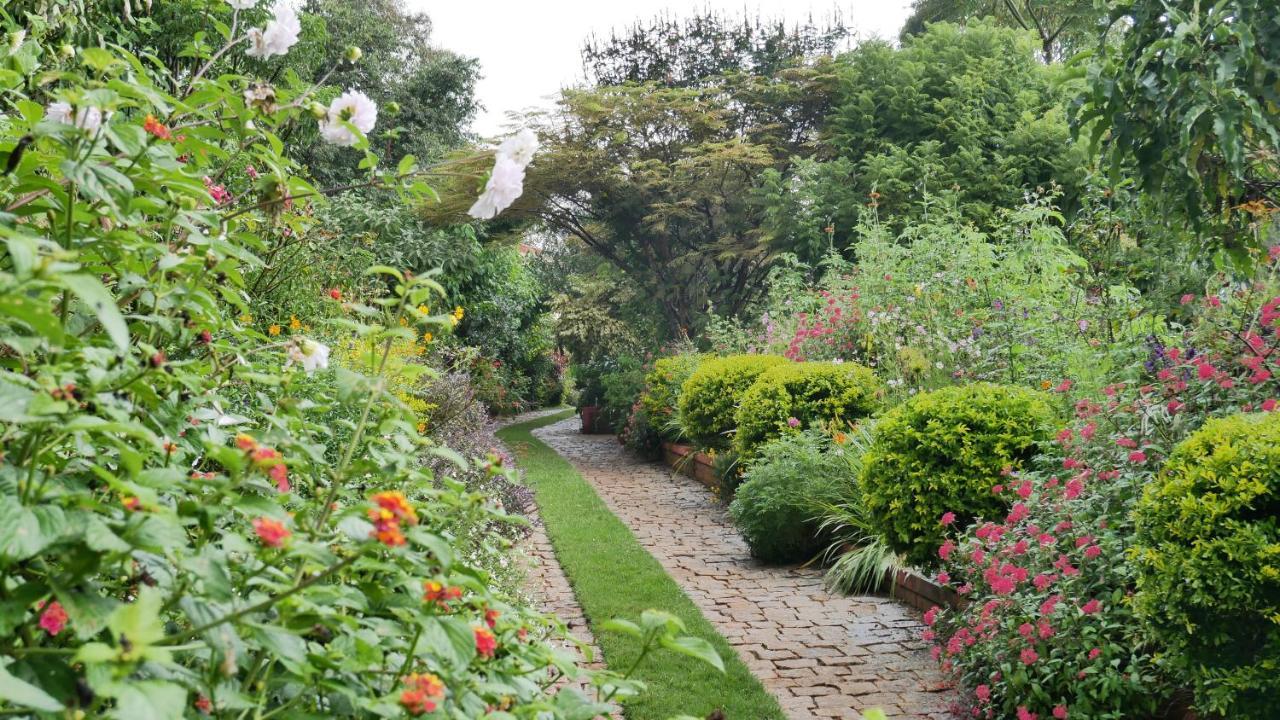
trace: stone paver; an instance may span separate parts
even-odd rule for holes
[[[811,568],[767,567],[755,562],[721,506],[705,487],[660,465],[636,460],[612,436],[580,435],[576,417],[536,430],[535,435],[571,461],[642,544],[666,569],[795,720],[815,718],[857,719],[861,710],[880,706],[889,717],[938,720],[948,717],[952,695],[918,639],[922,627],[914,611],[890,599],[872,596],[836,596],[823,589],[821,571]]]

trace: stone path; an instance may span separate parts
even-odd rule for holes
[[[766,567],[755,562],[721,506],[704,486],[657,464],[636,460],[612,436],[580,435],[576,417],[536,430],[535,435],[571,461],[642,544],[665,568],[776,697],[790,718],[858,718],[861,710],[880,706],[889,717],[937,720],[951,717],[947,709],[952,698],[918,638],[922,627],[915,612],[891,599],[871,596],[835,596],[823,590],[820,571],[814,569]]]

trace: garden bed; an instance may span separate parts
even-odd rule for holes
[[[720,486],[719,480],[714,469],[714,462],[711,456],[701,452],[697,452],[693,447],[676,443],[662,442],[663,461],[678,472],[696,480],[714,490],[718,490]]]

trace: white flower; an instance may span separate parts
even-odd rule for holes
[[[256,6],[259,0],[227,0],[228,4],[237,10],[247,10]]]
[[[329,107],[327,117],[319,122],[321,135],[329,142],[346,147],[350,147],[358,142],[359,136],[352,132],[343,122],[348,123],[367,135],[376,124],[378,111],[376,105],[370,98],[360,91],[347,91],[333,101]]]
[[[46,118],[51,121],[71,125],[90,132],[95,132],[100,128],[102,121],[102,112],[97,108],[91,106],[75,109],[68,103],[59,101],[51,104],[46,108]]]
[[[530,130],[526,128],[505,140],[498,148],[498,154],[507,156],[523,169],[530,163],[539,146],[539,142],[536,135]]]
[[[248,35],[250,47],[245,51],[247,56],[263,59],[276,55],[284,55],[298,40],[301,29],[299,20],[294,10],[287,6],[282,5],[276,9],[273,19],[262,29],[250,29]]]
[[[524,169],[507,155],[499,154],[483,193],[468,211],[471,216],[480,219],[491,219],[511,205],[523,192]]]
[[[287,349],[288,359],[285,368],[291,367],[295,362],[301,364],[305,372],[312,373],[318,369],[322,370],[328,367],[330,348],[323,344],[303,337],[299,342],[290,343]]]

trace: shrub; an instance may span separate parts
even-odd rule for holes
[[[703,358],[696,354],[682,354],[655,360],[653,367],[645,376],[646,387],[640,401],[649,421],[665,440],[674,441],[679,439],[678,423],[674,422],[676,416],[681,389],[686,380],[696,371]]]
[[[1134,552],[1138,573],[1136,608],[1156,640],[1170,651],[1167,657],[1173,670],[1195,688],[1197,709],[1236,718],[1270,718],[1280,697],[1280,631],[1274,619],[1280,616],[1280,574],[1277,570],[1277,551],[1280,541],[1280,416],[1250,414],[1212,420],[1176,447],[1158,478],[1147,485],[1135,511],[1136,534]]]
[[[847,463],[841,462],[830,439],[817,429],[786,435],[762,445],[759,458],[746,472],[729,508],[730,515],[749,547],[753,556],[767,562],[790,562],[804,560],[816,554],[823,546],[815,519],[823,505],[834,499],[840,485],[852,483],[853,476]]]
[[[1053,412],[1040,393],[1015,387],[981,383],[918,395],[887,413],[878,424],[876,438],[864,461],[862,481],[867,508],[878,521],[890,546],[903,554],[909,562],[924,567],[937,563],[936,552],[945,537],[944,513],[953,513],[957,522],[966,523],[974,518],[999,516],[1008,508],[1007,501],[991,491],[1004,473],[1021,468],[1035,455],[1037,443],[1048,439]]]
[[[868,416],[878,408],[883,388],[871,369],[852,363],[814,362],[810,363],[791,363],[775,366],[760,375],[743,396],[735,415],[737,431],[734,437],[734,446],[743,457],[750,458],[760,444],[789,432],[822,425],[835,420],[852,421]]]
[[[700,364],[681,388],[678,404],[681,428],[691,440],[705,448],[726,448],[730,445],[727,434],[736,427],[734,414],[741,397],[760,375],[771,367],[788,362],[784,357],[764,355],[736,355],[708,360]]]

